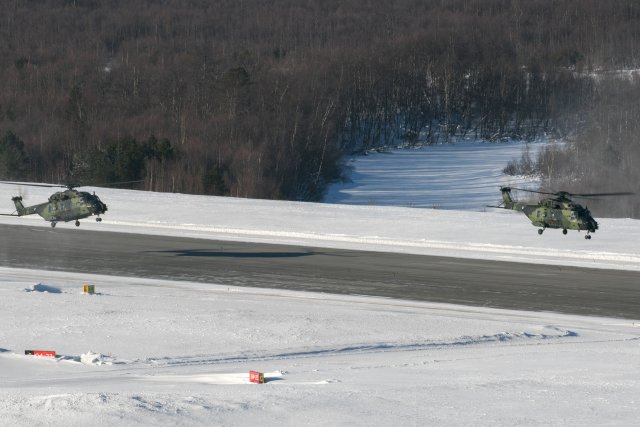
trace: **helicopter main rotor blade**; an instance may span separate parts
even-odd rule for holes
[[[607,193],[591,193],[579,194],[567,193],[572,196],[577,197],[593,197],[614,196],[629,195],[633,195],[636,193],[630,192],[611,192]]]
[[[558,196],[581,197],[591,197],[612,196],[631,195],[636,194],[632,192],[618,192],[596,193],[572,193],[564,191],[550,192],[531,190],[519,188],[510,187],[515,190],[528,192],[542,194],[553,195]]]
[[[24,186],[45,187],[49,188],[54,187],[62,187],[62,188],[66,187],[65,185],[53,184],[40,184],[24,182],[23,182],[22,182],[0,181],[0,184],[4,184],[15,185]]]
[[[51,188],[55,187],[62,188],[73,189],[79,187],[83,187],[92,186],[97,187],[114,186],[130,184],[141,183],[145,180],[134,180],[132,181],[126,181],[105,183],[93,184],[82,184],[82,185],[74,183],[62,184],[43,184],[24,182],[4,181],[0,181],[0,184],[16,185],[21,186],[29,186]]]
[[[559,193],[547,192],[539,191],[535,190],[523,189],[522,188],[510,187],[511,189],[515,190],[528,192],[541,194],[556,195]]]
[[[92,186],[96,187],[109,186],[113,186],[129,184],[140,183],[144,182],[144,180],[135,180],[131,181],[112,182],[106,183],[92,184],[82,185],[85,186]]]

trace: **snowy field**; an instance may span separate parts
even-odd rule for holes
[[[342,296],[0,267],[0,425],[87,426],[88,425],[154,426],[266,425],[636,425],[640,416],[640,321],[477,308],[365,297]],[[53,234],[63,227],[82,233],[84,229],[197,237],[640,270],[640,221],[599,218],[600,229],[590,241],[571,231],[566,237],[559,230],[547,230],[541,237],[523,214],[468,206],[468,210],[420,209],[409,207],[279,202],[92,188],[109,207],[101,224],[87,218],[76,231],[73,223],[59,223]],[[26,205],[43,202],[53,191],[46,188],[0,185],[0,213],[14,210],[10,197],[22,192]],[[39,217],[0,217],[0,222],[30,227],[50,227]],[[53,350],[58,352],[56,360],[24,355],[26,349]],[[249,384],[249,370],[264,371],[267,384]],[[479,191],[472,188],[467,194],[456,184],[451,200],[463,200]],[[82,295],[83,283],[96,285],[97,295]],[[501,199],[496,185],[492,205]]]
[[[0,269],[0,415],[4,426],[46,425],[55,426],[119,425],[135,426],[212,425],[437,425],[448,426],[477,425],[496,426],[531,425],[635,425],[638,419],[640,324],[633,321],[487,309],[372,298],[221,287],[213,285],[13,269]],[[57,360],[23,355],[25,349],[57,350]],[[265,372],[266,385],[249,384],[249,369]],[[82,283],[95,284],[97,295],[82,295]]]
[[[463,141],[453,144],[442,144],[410,149],[397,149],[381,152],[372,151],[365,156],[352,157],[348,163],[348,182],[331,186],[325,198],[325,202],[342,204],[411,207],[481,211],[485,206],[496,204],[496,191],[502,186],[511,186],[536,190],[539,182],[536,178],[507,176],[501,172],[511,160],[520,160],[526,147],[533,162],[543,147],[560,142],[541,140],[527,144],[515,141],[499,143],[491,143],[472,141]]]

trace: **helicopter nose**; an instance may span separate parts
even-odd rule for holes
[[[107,210],[107,205],[100,201],[97,201],[95,205],[96,211],[100,214],[105,213]]]

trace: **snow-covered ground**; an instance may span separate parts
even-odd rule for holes
[[[302,425],[635,425],[640,418],[639,395],[640,322],[628,320],[498,310],[375,298],[227,287],[218,285],[7,268],[0,269],[0,425],[135,425]],[[102,223],[84,219],[78,233],[88,229],[297,244],[640,270],[640,221],[599,218],[601,228],[590,242],[574,231],[565,236],[558,230],[548,230],[540,237],[523,214],[497,210],[453,210],[361,205],[298,203],[154,193],[92,188],[110,207]],[[12,212],[10,197],[21,191],[27,204],[43,202],[53,189],[2,185],[0,189],[0,212]],[[40,217],[0,217],[2,223],[49,227]],[[25,349],[57,350],[56,360],[24,355]],[[249,383],[249,370],[264,371],[268,383],[259,385]],[[465,199],[479,190],[464,193],[456,184],[450,200]],[[97,295],[82,295],[84,283],[96,285]],[[499,182],[492,203],[499,202]],[[59,224],[53,232],[75,225]]]
[[[537,178],[506,176],[502,171],[511,160],[519,161],[527,149],[531,160],[535,161],[540,150],[546,146],[560,142],[543,139],[526,144],[516,141],[493,143],[477,141],[461,141],[457,143],[435,145],[409,149],[396,149],[380,152],[371,151],[365,156],[353,156],[348,163],[348,182],[332,185],[325,198],[326,202],[343,204],[412,207],[482,211],[487,205],[497,204],[496,193],[501,186],[511,186],[535,190],[539,182]]]
[[[475,425],[635,425],[638,419],[640,324],[633,321],[487,309],[372,298],[223,287],[213,285],[2,268],[0,274],[0,424],[10,426],[45,425],[76,426],[99,425],[155,426],[164,425],[442,425],[446,426]],[[56,350],[60,356],[55,360],[23,355],[25,349]],[[260,385],[249,383],[249,370],[264,371],[267,383]],[[97,295],[82,295],[83,283],[95,284]]]

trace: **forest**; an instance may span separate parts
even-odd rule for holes
[[[398,0],[391,2],[340,0],[29,0],[0,0],[0,179],[48,182],[99,183],[140,180],[145,190],[311,201],[321,200],[328,184],[341,178],[345,155],[391,144],[429,144],[446,141],[453,136],[470,135],[492,141],[549,135],[569,141],[564,149],[545,152],[536,165],[547,186],[577,192],[640,191],[639,179],[640,76],[632,71],[640,67],[640,4],[635,0]],[[640,217],[640,199],[633,197],[601,206],[594,202],[592,210],[605,209],[611,215]]]

